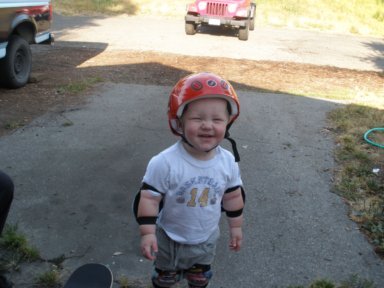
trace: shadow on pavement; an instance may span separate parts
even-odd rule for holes
[[[371,42],[366,42],[364,43],[366,46],[371,48],[372,50],[373,51],[380,55],[381,56],[367,57],[365,60],[365,61],[370,63],[374,63],[376,67],[380,69],[383,73],[384,71],[384,45],[382,42],[374,41],[369,41]]]
[[[75,42],[69,44],[81,47],[88,47],[92,45],[98,49],[82,49],[82,53],[71,53],[71,56],[65,57],[59,57],[61,51],[57,44],[53,46],[45,45],[32,45],[32,71],[30,83],[25,87],[15,90],[0,87],[0,136],[7,133],[11,130],[25,125],[43,113],[47,112],[47,107],[51,108],[58,105],[64,105],[72,102],[76,103],[76,95],[61,97],[59,89],[70,81],[80,80],[82,76],[75,72],[79,71],[76,67],[102,53],[109,46],[105,43],[83,43]],[[60,73],[60,71],[66,71],[71,70],[72,74],[64,73]]]

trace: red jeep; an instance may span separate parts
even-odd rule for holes
[[[194,35],[196,32],[197,25],[229,26],[238,28],[238,38],[241,40],[248,40],[248,36],[249,30],[254,30],[255,22],[256,4],[250,0],[195,0],[195,2],[187,5],[187,13],[185,17],[185,30],[187,35]]]

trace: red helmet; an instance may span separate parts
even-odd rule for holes
[[[240,108],[239,101],[236,93],[230,83],[215,74],[206,72],[192,74],[179,80],[172,90],[169,98],[168,109],[168,117],[169,125],[173,133],[180,136],[182,135],[182,131],[181,131],[177,121],[182,116],[185,106],[189,103],[198,99],[211,98],[221,98],[227,100],[230,106],[230,119],[228,124],[228,128],[240,114]]]

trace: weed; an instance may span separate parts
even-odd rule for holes
[[[74,124],[72,121],[68,120],[66,121],[62,124],[63,127],[67,127],[75,125]]]
[[[340,286],[337,288],[374,288],[376,287],[372,281],[365,279],[359,278],[359,276],[357,275],[353,275],[347,280],[342,282]]]
[[[59,271],[55,268],[51,269],[53,270],[44,273],[37,277],[37,284],[39,285],[38,287],[46,288],[50,288],[59,287],[60,281],[60,275]]]
[[[121,278],[120,276],[119,282],[118,280],[120,287],[121,288],[129,288],[129,281],[127,277],[123,276]]]
[[[8,130],[13,130],[23,126],[25,125],[22,122],[18,121],[14,121],[12,122],[6,123],[4,126],[5,129]]]
[[[376,288],[375,284],[371,281],[366,279],[361,278],[357,275],[351,275],[347,280],[343,281],[339,284],[334,283],[331,281],[323,279],[317,280],[313,282],[308,286],[307,287],[310,288]],[[293,285],[286,287],[289,288],[306,288],[306,287],[301,285],[297,285],[291,286]]]
[[[69,84],[62,86],[57,89],[57,93],[62,94],[68,93],[71,94],[78,94],[85,91],[94,85],[103,81],[103,79],[99,77],[91,77],[93,78],[89,78],[83,79],[79,81],[70,82]]]
[[[82,81],[83,82],[72,82],[66,85],[59,87],[57,91],[60,94],[70,93],[71,94],[77,94],[82,92],[85,91],[88,86],[87,83]]]
[[[12,226],[6,225],[3,235],[0,239],[0,247],[4,248],[13,253],[12,259],[18,259],[18,261],[34,261],[40,259],[39,252],[34,248],[29,246],[25,236],[17,231],[18,230],[17,225]]]
[[[384,22],[384,12],[382,11],[377,10],[374,14],[373,17],[374,18],[378,21],[380,22]]]
[[[335,288],[336,286],[334,284],[327,280],[318,280],[316,281],[309,286],[309,288]]]

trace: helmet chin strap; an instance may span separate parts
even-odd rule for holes
[[[225,139],[227,139],[231,144],[235,159],[235,162],[239,162],[240,161],[240,157],[237,147],[237,145],[234,139],[232,138],[230,138],[230,133],[229,135],[228,128],[225,135]]]
[[[240,156],[237,147],[237,145],[234,139],[230,138],[229,128],[228,126],[224,138],[228,140],[231,144],[235,159],[235,162],[239,162],[240,160]],[[195,148],[187,139],[183,133],[181,136],[183,142],[184,142],[192,148]],[[217,145],[212,148],[204,152],[208,153],[215,149],[218,145]]]
[[[192,148],[194,148],[194,147],[186,138],[184,134],[184,132],[181,136],[183,142],[185,143]]]

